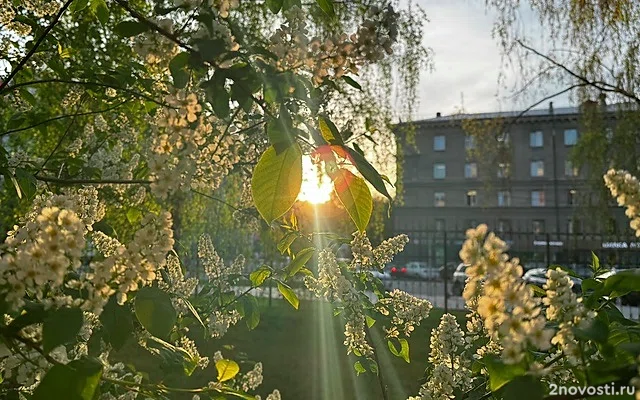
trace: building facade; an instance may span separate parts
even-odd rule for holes
[[[607,248],[609,242],[629,242],[628,222],[623,211],[612,201],[609,209],[611,217],[606,226],[596,223],[579,212],[590,200],[590,189],[584,173],[573,165],[571,155],[580,137],[581,113],[578,107],[552,109],[552,105],[548,110],[534,110],[519,116],[519,112],[501,113],[469,114],[446,116],[415,122],[415,146],[405,144],[403,149],[404,161],[403,177],[404,187],[404,204],[395,208],[393,214],[393,228],[396,233],[411,233],[415,239],[414,256],[427,257],[439,264],[445,250],[433,240],[444,232],[457,237],[451,244],[451,254],[462,241],[461,232],[482,222],[511,241],[513,250],[540,261],[584,262],[591,250]],[[496,120],[502,121],[492,134],[494,142],[479,143],[480,136],[470,134],[469,121],[481,123]],[[493,152],[491,146],[500,147],[500,151]],[[613,114],[608,124],[614,122]]]

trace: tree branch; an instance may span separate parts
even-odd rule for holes
[[[566,66],[557,61],[552,58],[525,44],[521,40],[516,40],[516,43],[525,49],[546,60],[555,66],[561,69],[585,85],[582,86],[591,86],[604,92],[610,92],[617,93],[630,99],[640,104],[640,97],[618,86],[606,82],[596,81],[592,81],[585,77],[575,72]]]
[[[97,114],[99,114],[113,110],[129,102],[131,100],[127,100],[110,107],[101,110],[71,114],[67,114],[41,121],[33,125],[27,127],[19,128],[0,133],[0,136],[2,136],[31,129],[44,124],[58,120],[67,118],[71,117],[75,119],[76,117]]]
[[[93,185],[112,184],[131,185],[140,184],[147,185],[153,183],[152,181],[144,180],[128,180],[106,179],[103,180],[99,179],[68,179],[37,175],[33,175],[35,179],[40,181],[62,185],[66,185],[70,186],[75,185]]]
[[[45,38],[57,23],[67,8],[69,7],[73,0],[67,0],[54,17],[53,19],[40,36],[26,55],[10,73],[8,77],[4,80],[0,82],[0,94],[3,90],[15,76],[26,64],[36,51]]]
[[[38,85],[36,84],[53,83],[60,83],[81,85],[88,86],[95,86],[112,88],[155,103],[164,107],[174,108],[161,101],[159,101],[148,95],[137,91],[118,86],[116,86],[100,82],[93,82],[58,79],[45,79],[43,80],[38,80],[18,83],[11,86],[6,89],[7,91],[11,91],[20,87]]]

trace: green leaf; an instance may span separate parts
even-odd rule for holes
[[[337,128],[333,123],[328,117],[324,115],[320,115],[318,118],[318,125],[322,136],[328,143],[332,144],[344,145],[342,138]]]
[[[376,320],[368,315],[366,315],[366,321],[367,327],[371,328],[376,322]]]
[[[150,29],[148,26],[139,22],[135,21],[123,21],[114,27],[114,32],[118,35],[124,37],[132,37],[140,34],[145,32]]]
[[[404,359],[407,363],[410,363],[409,350],[409,345],[407,340],[405,339],[399,339],[400,345],[401,345],[401,349],[399,353],[399,356]]]
[[[598,343],[606,343],[609,336],[609,328],[607,324],[599,318],[596,318],[589,321],[587,326],[581,329],[577,328],[575,330],[575,334],[578,339],[585,340],[591,340]]]
[[[346,169],[339,169],[333,177],[334,185],[334,190],[343,205],[359,231],[363,232],[366,228],[369,222],[373,208],[373,202],[370,190],[365,181],[361,178],[356,176]]]
[[[636,291],[640,286],[640,269],[634,269],[632,270],[625,270],[610,276],[604,282],[603,291],[602,295],[608,295],[613,298],[622,296],[632,291]]]
[[[531,376],[519,376],[514,379],[504,386],[503,399],[506,400],[539,400],[544,398],[545,392],[544,386],[539,380]]]
[[[277,14],[281,9],[283,4],[283,0],[266,0],[266,4],[269,9],[272,13]]]
[[[598,272],[600,269],[600,264],[599,259],[595,253],[595,252],[592,251],[591,253],[592,257],[592,262],[590,266],[594,274]]]
[[[367,370],[364,367],[359,360],[354,364],[354,368],[358,376],[363,373],[366,373]]]
[[[89,2],[89,0],[74,0],[70,7],[70,11],[74,13],[79,12],[83,10],[88,6]]]
[[[208,328],[203,321],[198,312],[193,305],[188,299],[182,297],[182,301],[187,305],[187,307],[205,331],[206,333],[208,329]]]
[[[492,355],[483,358],[489,374],[490,391],[494,392],[498,390],[518,376],[522,376],[526,373],[526,369],[521,364],[511,365],[505,365],[500,359]]]
[[[188,65],[189,57],[189,53],[183,52],[178,54],[170,61],[169,65],[169,69],[173,79],[174,85],[179,88],[183,88],[187,85],[189,78],[189,72],[184,68]]]
[[[362,91],[362,88],[360,84],[352,78],[346,75],[343,75],[342,77],[345,82],[351,86],[361,91]],[[317,0],[319,1],[321,0]]]
[[[263,265],[256,270],[252,272],[249,277],[254,287],[258,287],[262,285],[266,279],[270,277],[272,273],[271,268],[265,265]]]
[[[395,346],[391,340],[389,340],[387,341],[388,347],[389,349],[394,356],[398,357],[400,356],[400,352],[397,350]]]
[[[295,141],[295,133],[289,115],[285,112],[281,112],[280,117],[276,119],[270,118],[267,125],[267,133],[271,144],[275,146],[280,145],[286,148],[289,145],[293,144]]]
[[[287,272],[288,276],[292,277],[301,269],[302,269],[313,256],[316,248],[310,247],[301,250],[296,254],[294,259],[291,262],[287,268]]]
[[[138,320],[146,330],[155,336],[162,338],[166,338],[174,326],[177,319],[177,315],[170,298],[169,294],[153,287],[144,287],[137,293],[134,304],[135,313]]]
[[[130,208],[126,213],[126,217],[128,221],[131,225],[136,225],[142,219],[143,215],[142,211],[140,209],[134,208]]]
[[[48,353],[58,346],[73,342],[82,327],[84,319],[82,311],[78,308],[60,308],[48,316],[44,321],[42,333],[43,337],[42,344],[44,352]]]
[[[94,9],[95,14],[99,21],[102,25],[106,25],[108,23],[109,17],[109,9],[106,4],[107,3],[103,0],[94,0],[95,4]]]
[[[254,202],[261,216],[269,223],[282,216],[293,206],[300,191],[302,180],[302,153],[298,144],[294,144],[278,155],[274,146],[270,146],[263,154],[255,167],[251,183]]]
[[[102,365],[99,361],[89,358],[84,358],[72,361],[66,365],[61,364],[55,365],[48,371],[34,392],[30,400],[49,400],[54,399],[77,400],[91,400],[95,397],[100,381],[102,374]]]
[[[111,296],[111,297],[104,308],[99,318],[105,332],[104,339],[108,343],[116,350],[122,348],[129,338],[134,329],[132,314],[131,309],[125,305],[120,305],[117,303],[116,296]]]
[[[250,295],[246,295],[239,300],[242,304],[244,309],[244,317],[247,327],[251,330],[255,329],[258,325],[260,321],[260,312],[257,300],[254,296]]]
[[[278,289],[285,299],[296,309],[298,309],[299,305],[299,300],[297,296],[293,290],[287,285],[281,282],[277,282]]]
[[[48,315],[47,311],[42,304],[27,303],[25,307],[25,312],[17,317],[11,322],[7,328],[9,332],[16,333],[25,327],[38,323],[42,323]]]
[[[23,169],[16,169],[15,173],[15,177],[16,181],[20,188],[23,196],[26,200],[34,199],[37,189],[36,181],[35,176]]]
[[[284,235],[282,239],[278,242],[277,247],[281,254],[285,254],[284,253],[289,251],[291,244],[300,236],[299,232],[293,231],[294,232],[289,232]]]
[[[240,370],[239,366],[236,362],[232,360],[223,359],[216,362],[215,366],[218,373],[218,377],[217,378],[218,382],[224,382],[232,379],[238,374]]]
[[[352,161],[358,170],[367,181],[370,182],[377,191],[386,197],[391,201],[392,200],[391,196],[387,190],[383,179],[377,170],[367,161],[363,155],[352,149],[345,146],[342,146],[352,158]]]
[[[335,13],[332,0],[316,0],[320,8],[328,15],[332,17],[335,16]]]
[[[300,0],[283,0],[282,10],[284,11],[288,11],[290,9],[295,6],[299,7],[303,6],[302,5]]]

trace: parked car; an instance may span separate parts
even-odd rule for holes
[[[546,274],[549,268],[535,268],[529,270],[523,275],[523,279],[525,283],[529,284],[533,284],[541,288],[543,287],[547,280]],[[582,279],[575,277],[569,277],[573,282],[572,290],[577,293],[582,293],[581,283]]]
[[[467,277],[466,272],[467,265],[460,263],[455,269],[452,276],[451,281],[451,293],[454,295],[462,295],[463,290],[466,282]]]
[[[371,271],[373,276],[382,280],[386,280],[391,279],[391,275],[389,271],[386,269],[382,270],[384,271],[379,271],[375,270]]]
[[[417,261],[413,261],[406,264],[406,273],[405,273],[407,277],[430,280],[437,280],[439,277],[439,269],[435,267],[431,267],[426,264],[428,263]]]

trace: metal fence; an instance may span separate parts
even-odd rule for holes
[[[599,257],[601,264],[611,267],[622,268],[640,268],[640,238],[630,235],[612,235],[596,233],[571,234],[565,233],[502,232],[497,234],[509,245],[509,256],[518,257],[525,268],[544,267],[555,264],[577,269],[577,273],[587,273],[586,269],[592,260],[592,251]],[[446,265],[453,266],[460,262],[458,254],[465,239],[465,231],[450,231],[404,230],[395,233],[406,233],[410,239],[405,251],[398,255],[396,262],[402,264],[412,261],[421,261],[430,266],[438,267]]]

